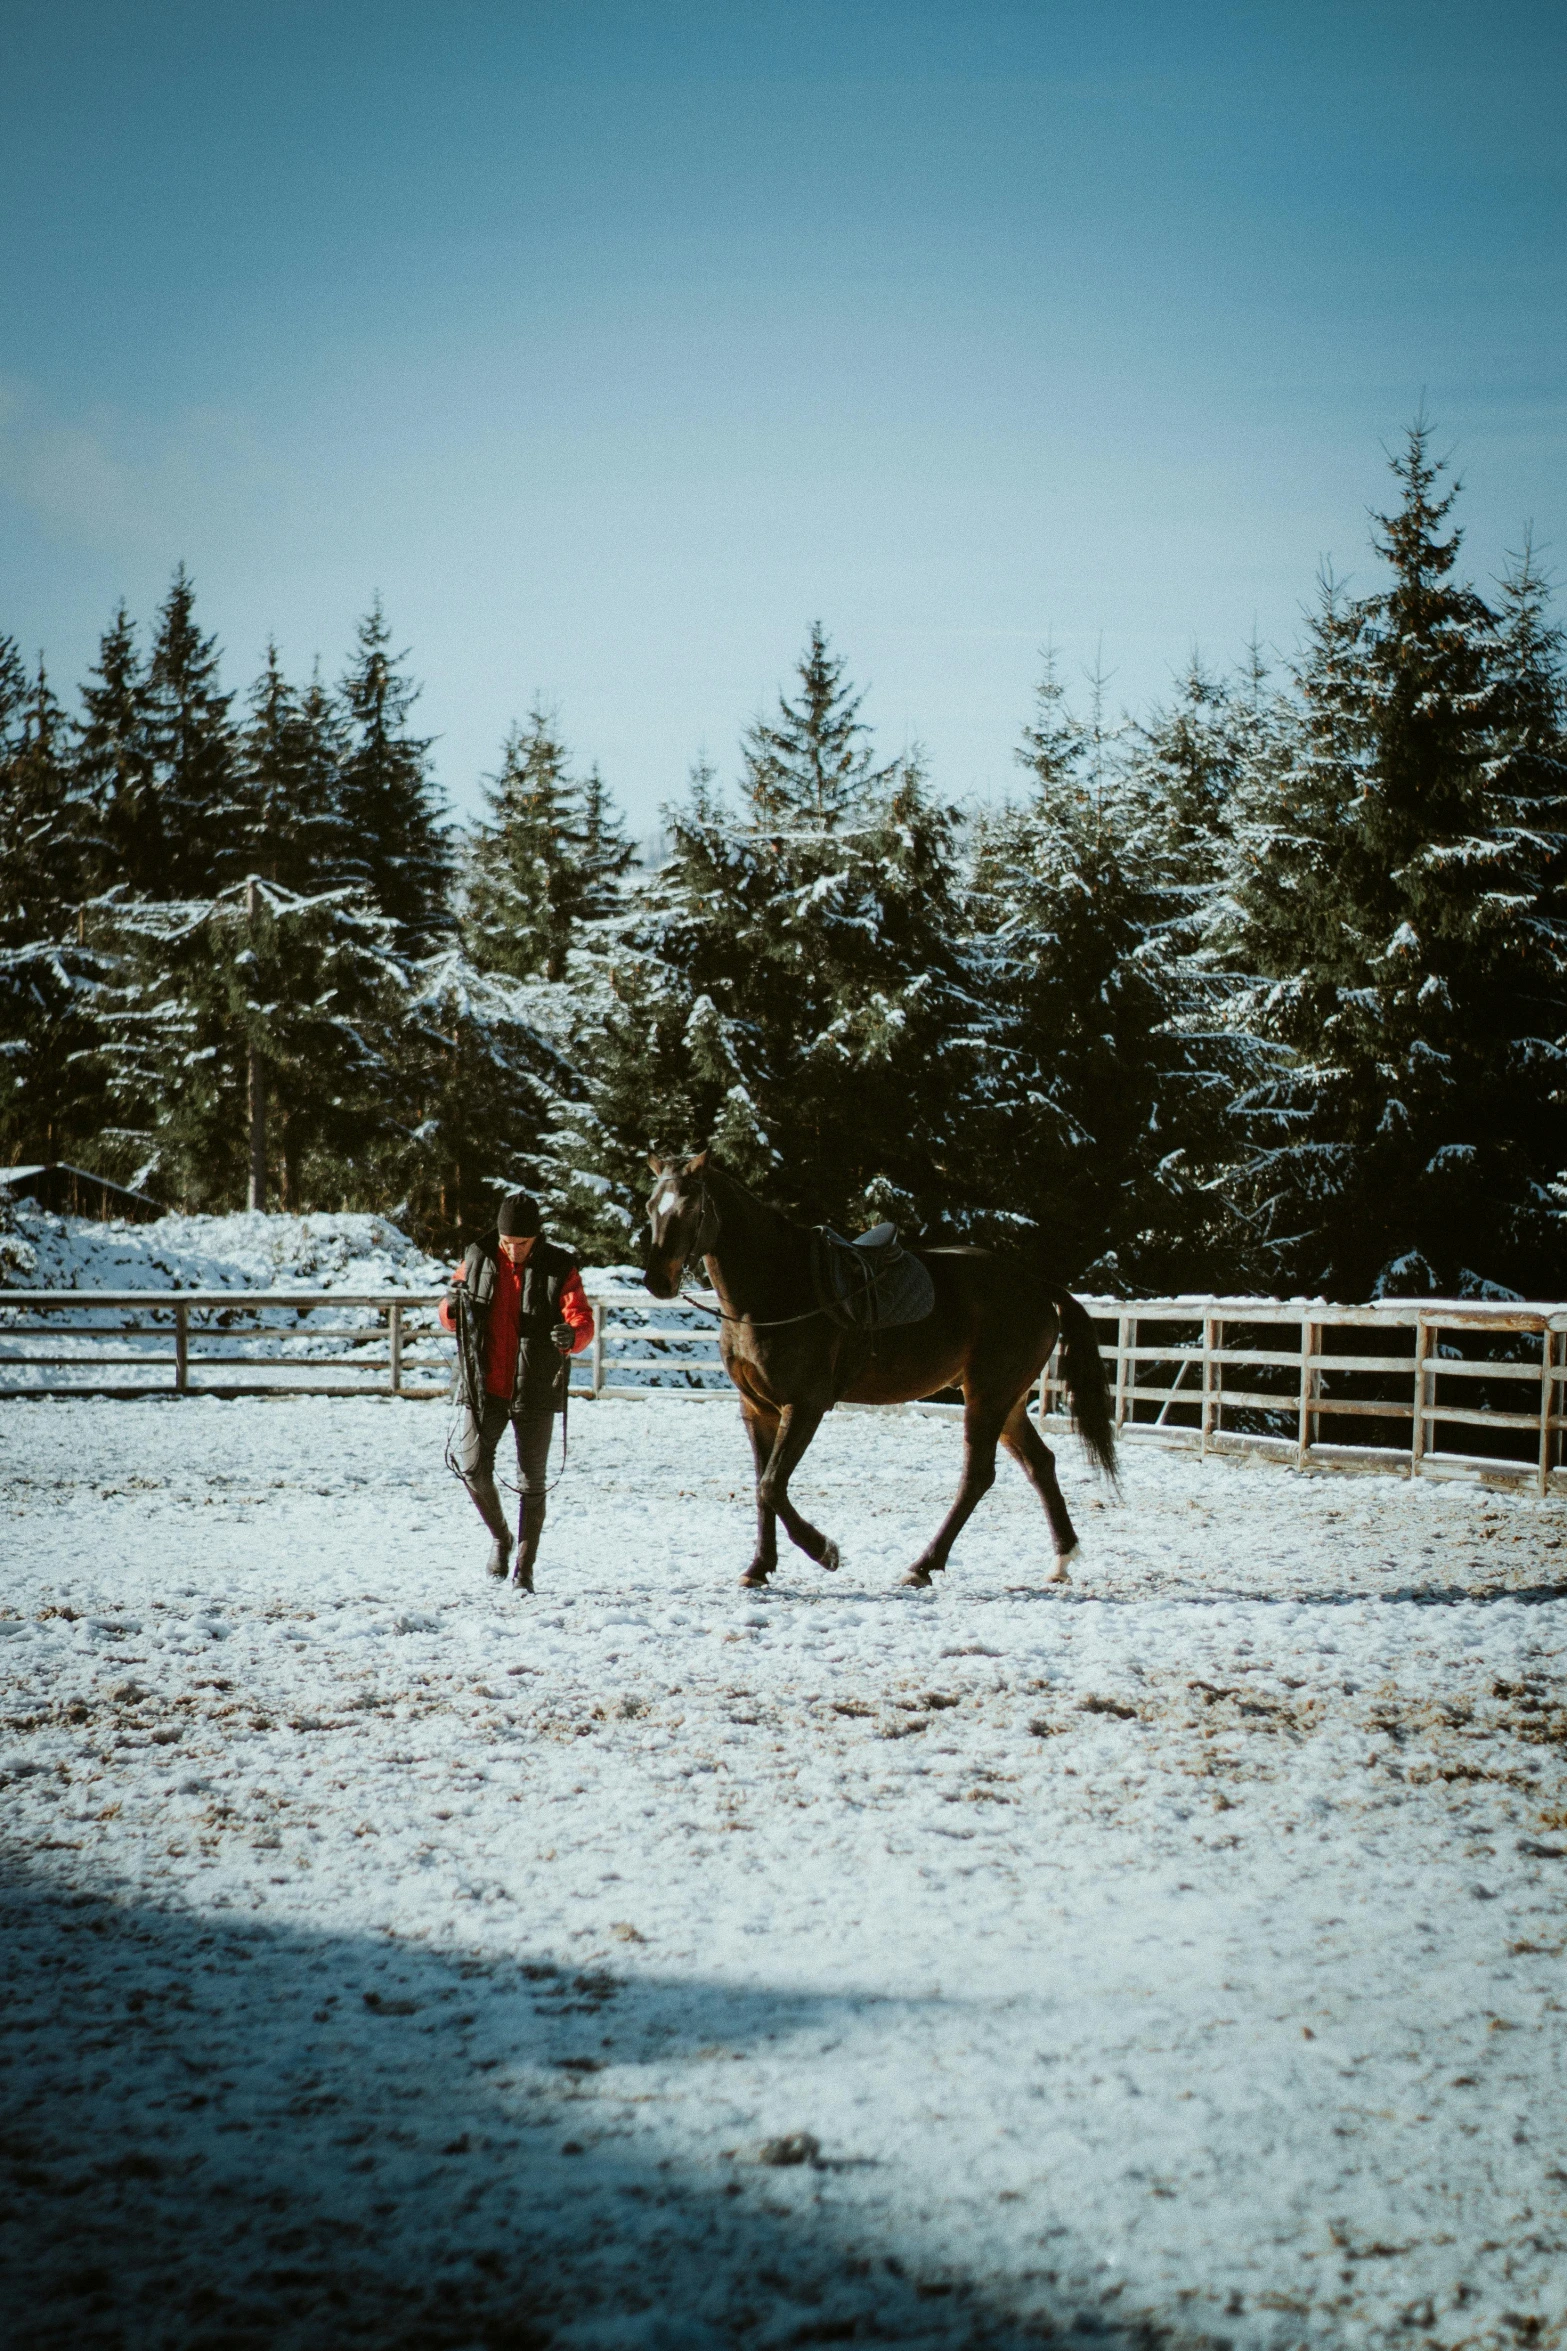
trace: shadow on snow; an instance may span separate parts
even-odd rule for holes
[[[696,1981],[556,1968],[524,1954],[476,1957],[381,1937],[298,1930],[232,1911],[187,1912],[51,1885],[18,1864],[0,1874],[0,1917],[10,1976],[0,2060],[1,2247],[12,2351],[71,2346],[277,2351],[374,2342],[380,2351],[613,2347],[649,2351],[880,2341],[910,2346],[1019,2346],[1061,2333],[1128,2345],[1203,2338],[1150,2317],[1117,2322],[1092,2285],[1048,2266],[1064,2228],[1038,2238],[1040,2267],[997,2281],[918,2260],[919,2185],[850,2161],[763,2168],[753,2139],[727,2157],[672,2154],[655,2116],[678,2066],[677,2099],[722,2098],[727,2065],[768,2043],[839,2023],[865,2000],[717,1987]]]

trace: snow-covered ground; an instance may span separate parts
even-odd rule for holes
[[[750,1544],[746,1447],[727,1407],[666,1397],[579,1408],[532,1602],[485,1581],[479,1525],[441,1463],[445,1410],[390,1401],[0,1405],[6,2001],[0,2038],[5,2312],[18,2344],[467,2346],[1014,2345],[1055,2333],[1151,2343],[1557,2345],[1567,2306],[1567,1858],[1566,1513],[1531,1499],[1137,1452],[1120,1507],[1062,1455],[1085,1546],[1069,1591],[1045,1586],[1046,1527],[1023,1480],[1006,1468],[931,1596],[895,1588],[956,1483],[958,1428],[924,1416],[834,1415],[797,1480],[802,1502],[845,1546],[836,1579],[788,1553],[775,1591],[736,1590]]]

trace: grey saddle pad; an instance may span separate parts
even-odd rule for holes
[[[819,1307],[842,1328],[871,1332],[921,1321],[932,1312],[935,1300],[934,1282],[927,1268],[899,1245],[896,1226],[885,1222],[851,1242],[824,1225],[813,1233],[812,1278]]]

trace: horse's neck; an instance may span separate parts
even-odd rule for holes
[[[809,1288],[809,1235],[779,1212],[765,1206],[739,1184],[715,1171],[708,1185],[720,1213],[716,1245],[706,1254],[705,1263],[725,1312],[733,1315],[786,1313],[802,1286]]]

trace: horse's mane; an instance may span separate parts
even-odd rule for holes
[[[704,1182],[709,1178],[715,1176],[721,1179],[722,1184],[740,1195],[752,1206],[792,1232],[804,1235],[809,1229],[786,1213],[761,1198],[709,1151],[702,1154],[704,1165],[699,1171]]]

